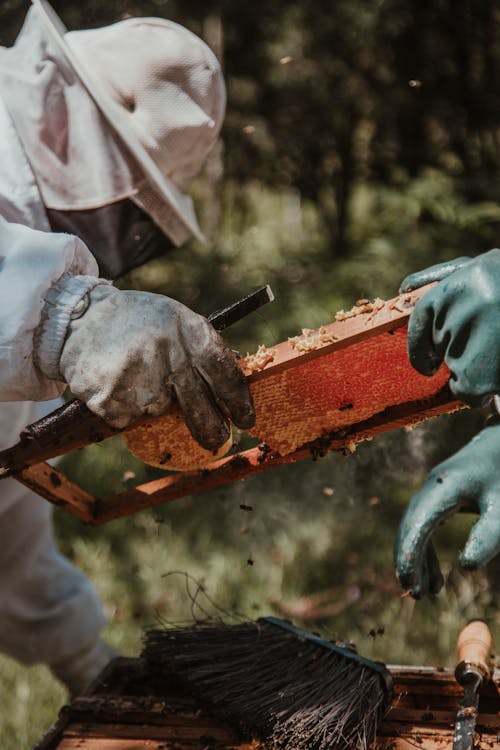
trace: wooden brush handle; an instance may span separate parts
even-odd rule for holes
[[[487,624],[481,620],[473,620],[466,625],[458,636],[457,646],[459,666],[463,664],[467,667],[475,667],[480,670],[483,676],[489,675],[491,671],[491,654],[493,645],[491,633]]]

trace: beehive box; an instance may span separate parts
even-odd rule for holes
[[[255,750],[259,746],[251,737],[239,738],[227,727],[208,714],[167,675],[159,676],[151,673],[143,660],[121,658],[113,661],[88,693],[62,709],[59,720],[34,750]],[[451,670],[429,667],[391,667],[395,684],[395,696],[391,707],[380,728],[374,750],[451,750],[456,710],[461,693]],[[492,750],[500,748],[500,671],[496,670],[495,681],[483,687],[480,700],[475,750]]]

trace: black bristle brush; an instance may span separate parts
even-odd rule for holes
[[[143,655],[150,665],[174,674],[216,715],[247,736],[259,739],[270,746],[299,750],[366,750],[374,739],[378,724],[390,704],[392,693],[392,679],[384,664],[360,657],[353,648],[341,646],[304,631],[281,619],[268,617],[236,625],[200,625],[188,628],[154,629],[146,633]]]

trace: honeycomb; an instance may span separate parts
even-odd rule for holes
[[[268,349],[262,346],[253,354],[239,361],[248,378],[256,411],[256,425],[248,432],[282,456],[288,454],[304,444],[330,433],[363,421],[395,405],[428,399],[435,395],[448,381],[449,371],[443,366],[432,378],[422,376],[411,367],[406,350],[406,322],[417,295],[404,296],[385,302],[377,298],[373,304],[361,299],[348,313],[342,312],[333,323],[315,330],[304,328],[301,334]],[[215,455],[202,449],[191,436],[179,410],[128,429],[123,433],[129,449],[144,462],[163,468],[183,471],[204,468],[231,450],[231,439]],[[399,325],[391,325],[397,319]]]

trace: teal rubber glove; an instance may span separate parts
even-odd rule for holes
[[[423,375],[433,375],[444,360],[451,372],[449,387],[458,398],[471,406],[482,406],[492,395],[500,392],[500,250],[494,249],[473,259],[464,257],[434,266],[406,277],[401,286],[401,292],[408,292],[434,281],[440,282],[423,296],[417,303],[410,318],[408,330],[408,351],[411,364]]]
[[[430,537],[435,529],[449,516],[461,510],[466,510],[478,513],[480,517],[471,530],[467,543],[458,561],[462,568],[470,570],[483,566],[500,553],[500,423],[488,425],[463,448],[430,472],[425,483],[411,501],[400,526],[395,547],[395,560],[398,577],[403,587],[416,598],[439,591],[443,583],[443,579]]]

